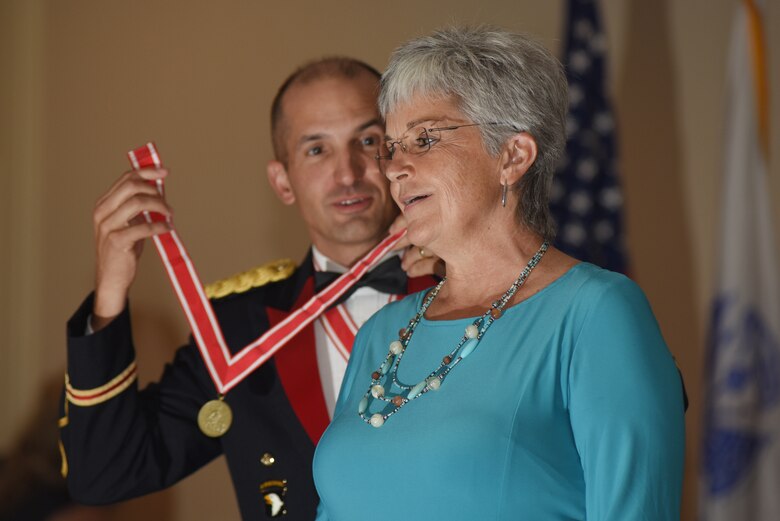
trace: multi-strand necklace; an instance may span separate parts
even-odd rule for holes
[[[430,391],[437,391],[453,368],[472,353],[493,322],[502,316],[504,308],[523,284],[548,249],[548,242],[544,242],[506,292],[483,314],[466,327],[463,335],[453,349],[443,357],[441,363],[422,380],[414,385],[406,385],[399,382],[397,374],[401,361],[417,326],[445,283],[446,277],[430,291],[416,315],[412,318],[407,326],[399,331],[398,338],[390,343],[388,354],[379,368],[371,374],[371,382],[367,391],[358,405],[358,415],[368,424],[377,428],[381,427],[389,417],[396,413],[409,402],[418,398]],[[379,400],[387,403],[384,411],[375,413],[369,416],[366,412],[373,400]]]

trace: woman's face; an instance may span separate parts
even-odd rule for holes
[[[409,237],[412,243],[426,248],[440,255],[454,248],[468,248],[467,240],[489,232],[492,214],[500,208],[501,186],[499,176],[498,159],[489,155],[484,148],[478,125],[453,129],[423,132],[427,129],[473,124],[461,113],[452,97],[432,100],[416,97],[409,102],[399,105],[386,116],[386,144],[394,144],[393,160],[382,160],[384,172],[391,182],[391,194],[407,220]],[[397,143],[402,139],[407,152]]]

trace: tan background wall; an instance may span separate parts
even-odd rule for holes
[[[297,63],[326,54],[350,54],[383,69],[390,51],[403,40],[449,22],[487,22],[533,33],[557,53],[562,45],[563,1],[518,0],[443,0],[379,3],[351,0],[324,2],[234,0],[214,2],[0,0],[0,383],[0,451],[8,448],[45,378],[61,378],[64,361],[64,322],[93,284],[91,209],[97,197],[127,166],[124,152],[154,138],[173,174],[167,186],[179,229],[206,282],[280,256],[302,257],[307,242],[297,215],[277,202],[266,185],[263,166],[271,157],[267,112],[276,87]],[[683,519],[695,519],[695,486],[701,403],[701,362],[709,296],[713,278],[723,124],[725,59],[734,1],[607,0],[602,3],[609,42],[610,80],[620,126],[621,158],[634,277],[646,291],[669,344],[684,372],[692,403],[688,413],[688,458]],[[131,298],[142,381],[154,379],[186,334],[186,325],[153,249],[149,248]],[[238,519],[225,464],[220,460],[172,490],[109,511],[114,518],[197,519]],[[771,5],[767,19],[771,93],[780,77],[780,10]],[[780,199],[780,136],[772,135],[771,191],[775,205]],[[775,98],[770,121],[776,130],[779,106]],[[775,234],[780,245],[780,223],[776,210]]]

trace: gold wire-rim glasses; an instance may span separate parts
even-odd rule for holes
[[[440,127],[421,127],[421,131],[413,141],[421,148],[416,150],[405,143],[407,137],[403,136],[396,140],[389,140],[384,143],[384,146],[387,150],[387,155],[382,155],[381,150],[375,155],[375,159],[379,162],[392,160],[395,154],[395,148],[397,144],[404,153],[409,153],[419,156],[428,152],[441,139],[437,137],[431,137],[430,134],[445,131],[455,130],[460,128],[487,125],[508,126],[519,132],[514,124],[499,122],[490,122],[488,123],[471,123],[459,125],[452,125]]]

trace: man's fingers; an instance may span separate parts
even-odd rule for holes
[[[445,265],[442,260],[430,251],[426,251],[424,247],[413,245],[406,249],[402,257],[401,266],[406,272],[408,276],[413,277],[428,275],[435,275],[440,277],[444,277],[445,271]]]
[[[130,171],[126,172],[96,201],[94,215],[96,221],[101,220],[109,213],[113,211],[127,199],[136,193],[158,194],[157,186],[148,182],[167,177],[167,170],[163,169],[145,169],[138,171]]]
[[[426,257],[418,260],[405,269],[406,272],[409,277],[418,277],[428,275],[436,275],[440,277],[444,277],[444,264],[442,260],[437,257]]]
[[[389,234],[392,235],[398,232],[407,227],[407,222],[403,214],[399,214],[389,228]]]
[[[115,180],[105,193],[100,196],[96,202],[95,206],[97,207],[117,190],[120,185],[135,175],[135,172],[131,170],[123,173],[119,178]]]
[[[134,197],[141,195],[162,200],[162,198],[157,192],[156,188],[141,180],[128,180],[109,196],[97,203],[93,212],[93,221],[96,225],[107,218]]]
[[[402,257],[402,269],[407,270],[411,266],[421,260],[427,258],[434,258],[433,254],[427,251],[423,247],[412,245],[407,248]]]
[[[121,229],[114,230],[106,236],[106,244],[117,251],[128,251],[132,250],[137,242],[151,237],[157,235],[165,233],[171,230],[170,225],[166,222],[159,221],[151,223],[144,222]]]
[[[147,180],[147,181],[154,180],[164,179],[168,174],[168,170],[165,168],[145,168],[135,171],[141,178]]]
[[[137,171],[131,170],[124,172],[109,188],[98,200],[98,204],[112,194],[124,183],[129,180],[138,179],[148,181],[160,179],[164,179],[168,174],[167,169],[161,168],[159,169],[142,169]]]
[[[145,169],[140,171],[129,171],[120,176],[96,202],[93,212],[93,224],[95,236],[96,256],[95,298],[93,306],[93,316],[111,317],[117,315],[123,309],[128,292],[136,273],[138,259],[142,252],[144,240],[150,237],[170,231],[171,225],[165,221],[148,223],[142,217],[143,212],[157,212],[170,217],[172,212],[158,192],[155,180],[167,177],[167,169]]]
[[[107,235],[115,230],[122,229],[137,223],[137,218],[144,212],[157,212],[169,217],[172,215],[172,210],[160,197],[155,194],[135,194],[127,200],[101,221],[96,224],[96,232],[99,237]]]
[[[396,249],[399,250],[403,248],[407,248],[412,245],[408,238],[408,235],[404,235],[395,246]],[[391,235],[395,232],[390,231],[390,235]],[[405,256],[406,252],[404,252]]]

